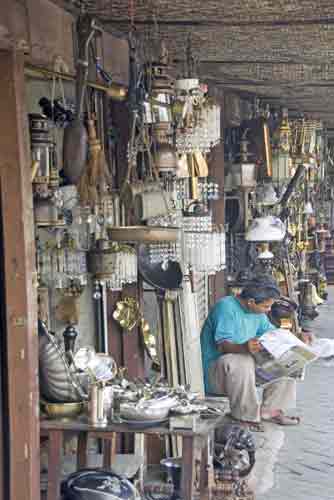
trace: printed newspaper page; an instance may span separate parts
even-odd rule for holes
[[[260,352],[255,354],[256,364],[256,379],[257,385],[264,385],[284,377],[289,377],[300,378],[306,365],[315,360],[317,356],[310,347],[300,340],[293,334],[287,330],[283,329],[279,329],[265,333],[259,339],[264,349]]]

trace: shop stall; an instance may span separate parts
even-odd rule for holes
[[[210,77],[202,77],[198,62],[198,45],[188,33],[181,50],[164,37],[154,16],[149,30],[136,29],[135,3],[129,1],[127,24],[107,22],[102,7],[89,1],[63,2],[32,0],[22,8],[22,1],[7,5],[0,56],[0,105],[3,128],[0,138],[0,162],[1,228],[0,265],[3,272],[1,357],[3,388],[0,422],[2,446],[0,481],[12,500],[38,500],[41,490],[48,500],[58,500],[65,471],[64,496],[76,488],[93,488],[94,480],[110,487],[111,493],[126,488],[129,498],[195,498],[253,498],[244,480],[254,464],[254,444],[250,435],[235,428],[225,428],[219,453],[214,444],[214,432],[224,425],[229,406],[227,398],[204,394],[200,333],[211,306],[225,294],[237,294],[253,275],[270,274],[278,281],[282,296],[270,313],[271,322],[300,336],[309,328],[327,294],[327,281],[333,269],[333,146],[325,122],[309,114],[301,115],[252,92],[225,91]],[[87,456],[102,457],[105,472],[95,471],[96,476],[79,476],[88,465]],[[70,476],[66,457],[73,455],[78,475]],[[115,473],[130,469],[131,482]]]

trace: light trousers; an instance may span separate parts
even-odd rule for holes
[[[246,354],[225,354],[221,356],[214,362],[210,364],[208,375],[210,385],[216,394],[225,394],[229,399],[232,416],[239,420],[258,422],[261,420],[261,411],[266,412],[273,410],[280,410],[284,411],[290,408],[294,408],[296,404],[296,381],[291,378],[285,378],[267,385],[264,387],[261,404],[255,382],[255,363],[253,355],[244,353]]]

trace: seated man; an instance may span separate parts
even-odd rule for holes
[[[266,314],[270,311],[272,305],[280,295],[279,290],[271,278],[255,279],[243,289],[242,293],[238,297],[228,296],[218,301],[210,312],[204,324],[201,334],[201,343],[205,389],[207,393],[224,394],[229,398],[232,418],[251,424],[260,422],[261,419],[278,423],[284,425],[294,425],[300,422],[297,417],[288,417],[283,411],[296,405],[296,384],[294,379],[287,378],[267,385],[263,392],[262,404],[260,404],[255,382],[255,362],[252,354],[261,351],[261,346],[258,337],[268,331],[276,329],[269,321]]]

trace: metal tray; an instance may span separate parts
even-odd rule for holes
[[[150,420],[130,420],[122,418],[120,418],[119,423],[121,423],[134,427],[142,429],[158,426],[165,425],[168,421],[169,423],[169,418]]]

